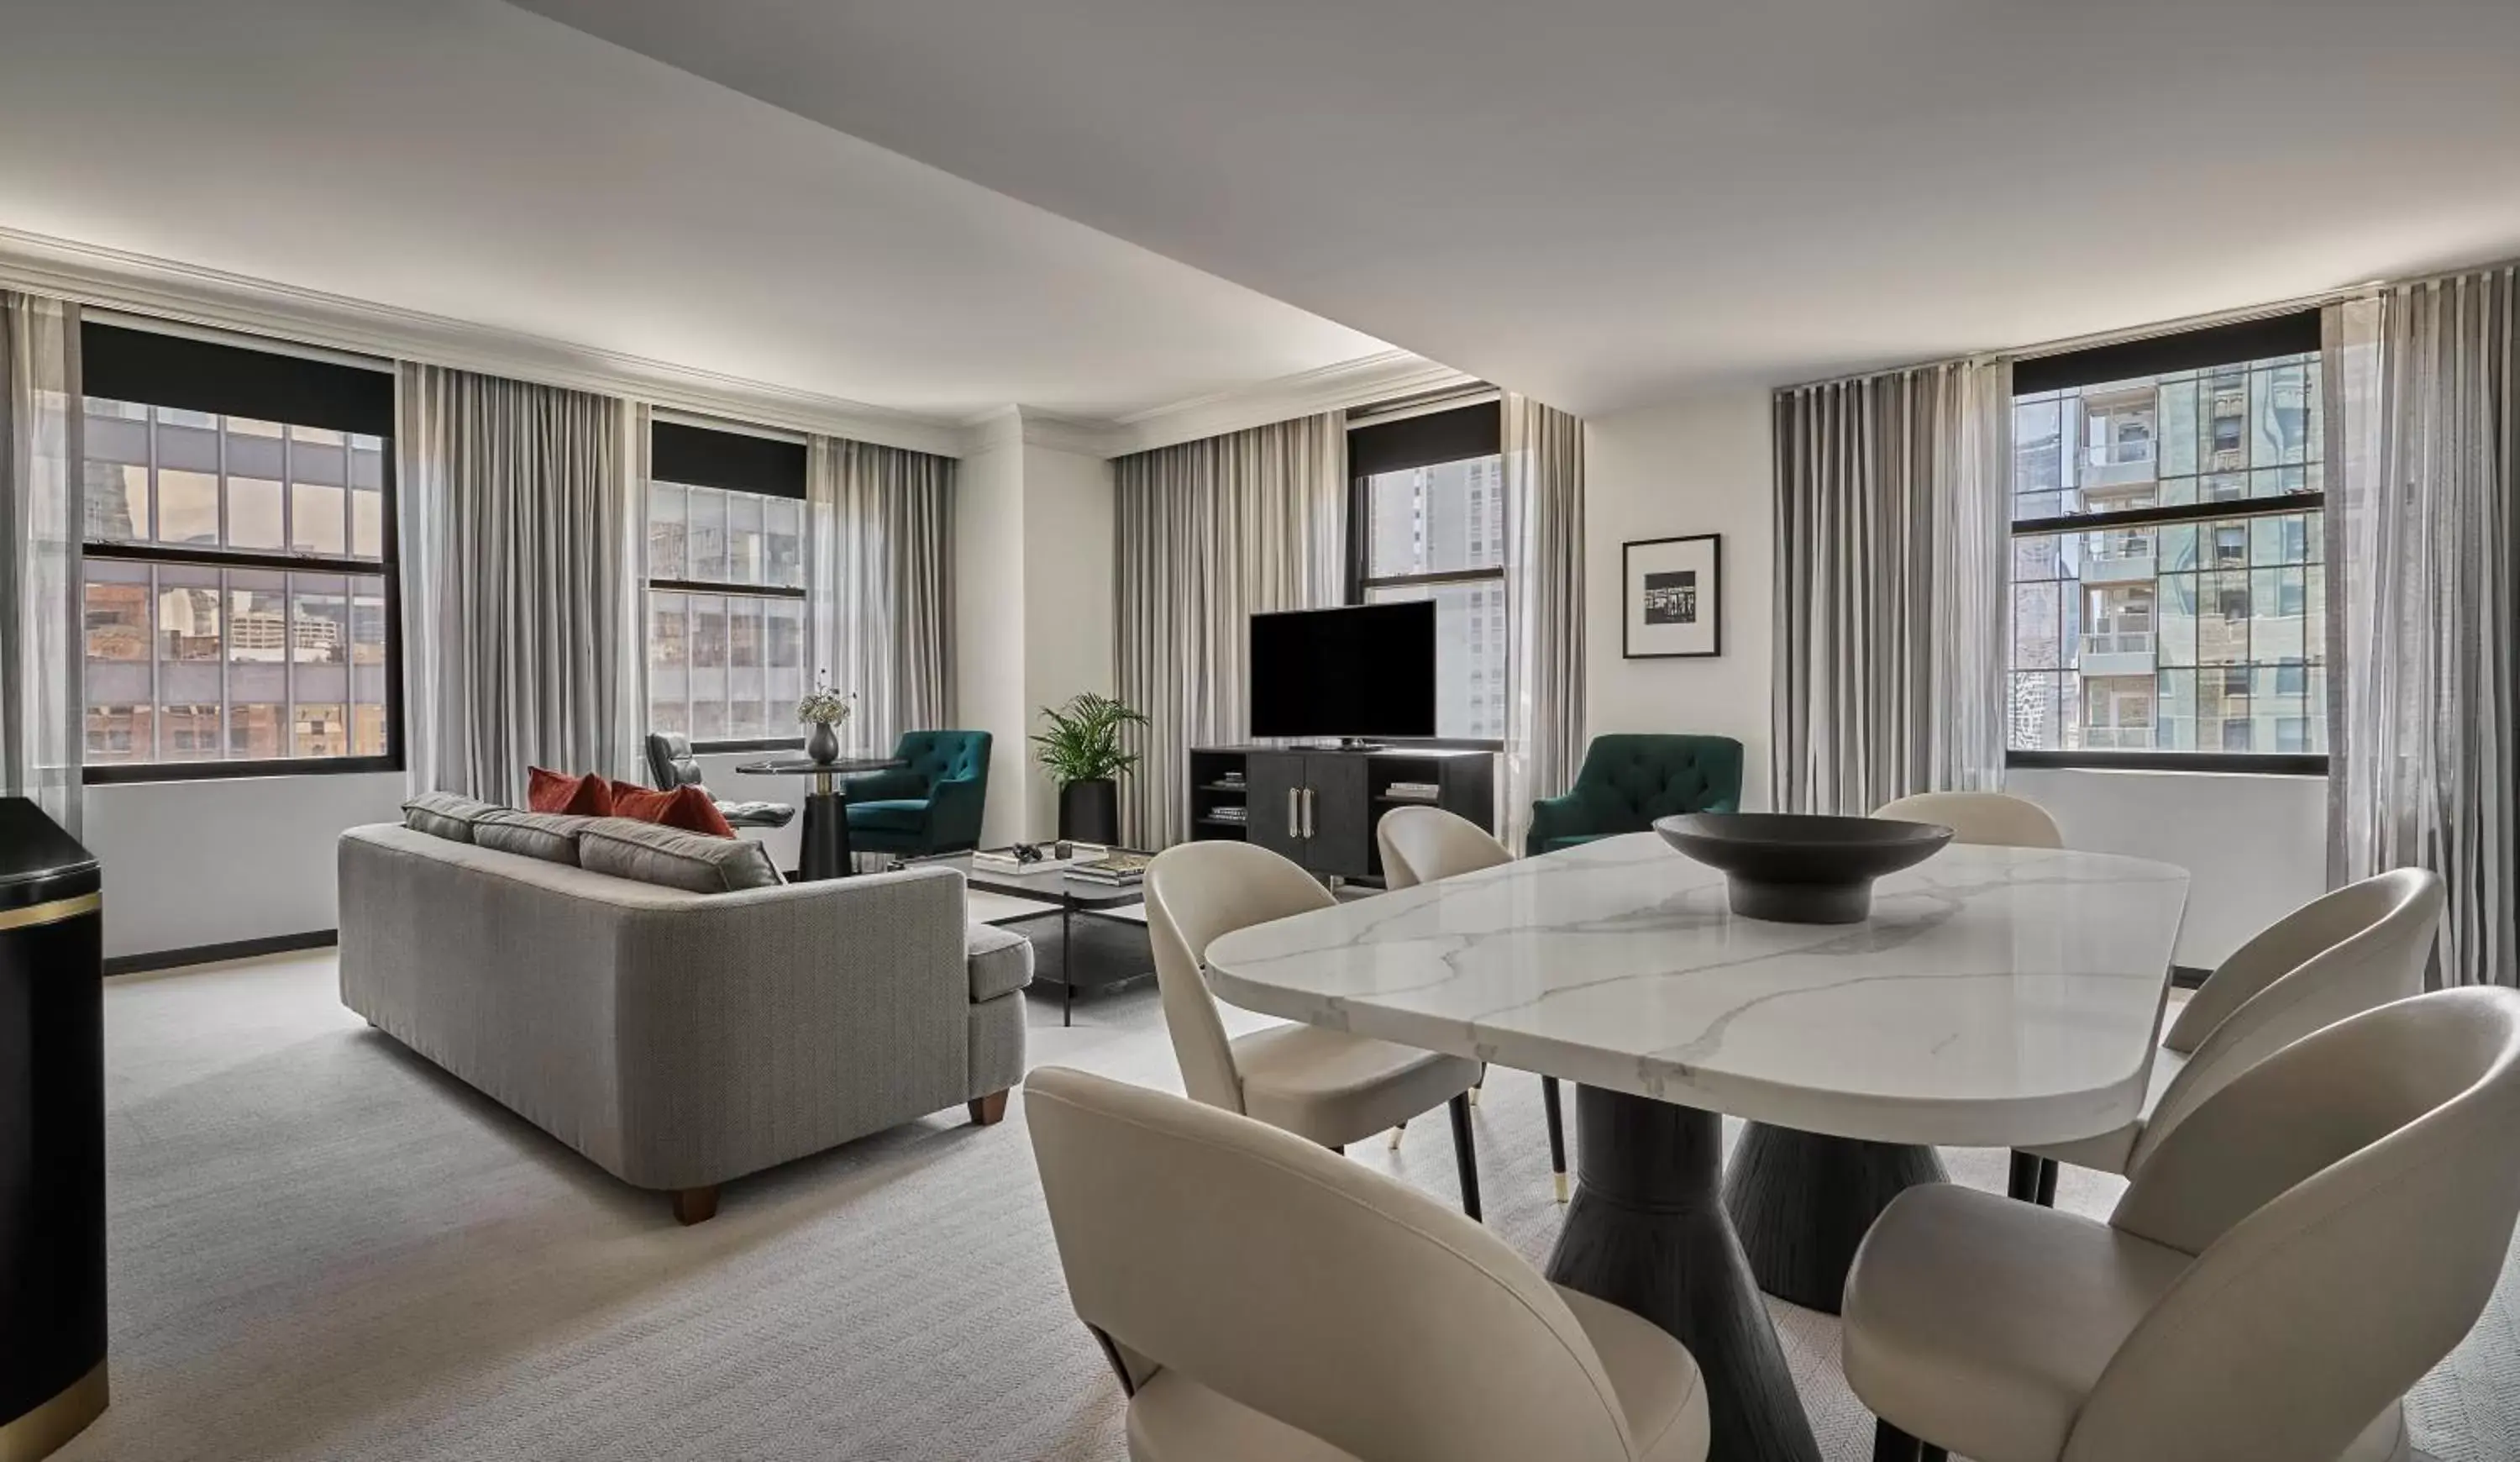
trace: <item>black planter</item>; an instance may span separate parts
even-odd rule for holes
[[[1115,780],[1096,779],[1062,785],[1060,792],[1058,836],[1061,841],[1077,841],[1114,846],[1118,840],[1117,789]]]

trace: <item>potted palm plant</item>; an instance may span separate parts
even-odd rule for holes
[[[1029,738],[1036,744],[1038,760],[1060,784],[1058,838],[1111,845],[1118,842],[1117,778],[1137,766],[1139,757],[1123,749],[1119,740],[1124,726],[1149,724],[1146,716],[1114,699],[1085,692],[1059,707],[1042,708],[1048,729]]]

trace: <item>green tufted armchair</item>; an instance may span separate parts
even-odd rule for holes
[[[903,733],[892,754],[908,766],[846,779],[846,812],[853,851],[919,855],[975,848],[984,809],[992,735],[978,730],[927,730]]]
[[[1729,737],[1678,734],[1611,734],[1594,738],[1573,787],[1562,797],[1536,800],[1524,845],[1529,856],[1614,835],[1646,831],[1656,818],[1691,812],[1738,811],[1743,753],[1741,744]]]

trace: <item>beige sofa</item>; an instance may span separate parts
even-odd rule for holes
[[[384,824],[345,832],[338,848],[341,1000],[374,1026],[523,1117],[631,1185],[673,1193],[675,1214],[688,1224],[714,1213],[718,1184],[963,1102],[978,1123],[996,1122],[1024,1068],[1029,944],[999,930],[967,930],[963,876],[936,868],[702,895]]]

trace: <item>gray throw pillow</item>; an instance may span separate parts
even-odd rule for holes
[[[431,792],[414,798],[402,804],[407,828],[453,842],[472,843],[474,824],[484,815],[505,810],[489,803],[446,792]]]
[[[473,821],[471,841],[483,847],[571,866],[579,865],[579,836],[586,826],[602,819],[587,816],[495,808]]]
[[[780,886],[784,881],[765,849],[757,843],[690,832],[628,819],[593,819],[578,835],[578,863],[586,870],[704,894]]]

